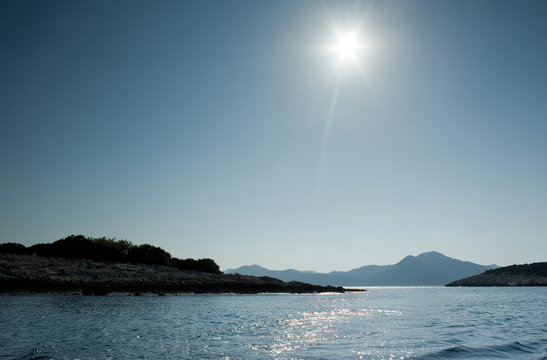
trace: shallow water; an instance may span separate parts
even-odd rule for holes
[[[0,359],[153,359],[157,358],[188,359],[334,359],[547,359],[547,288],[440,288],[371,288],[365,293],[305,295],[281,294],[246,295],[169,295],[162,297],[151,295],[136,297],[119,294],[102,297],[90,297],[65,294],[29,295],[0,295]]]

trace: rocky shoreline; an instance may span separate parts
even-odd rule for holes
[[[538,263],[518,265],[514,265],[486,271],[484,273],[455,281],[445,285],[451,287],[464,286],[475,287],[482,286],[547,286],[547,262],[541,262],[543,263]]]
[[[197,271],[181,270],[169,266],[125,263],[114,263],[100,262],[84,259],[50,258],[28,255],[0,254],[0,292],[6,293],[17,292],[70,292],[88,295],[103,295],[113,292],[138,294],[145,293],[234,293],[245,294],[268,293],[299,293],[342,292],[348,290],[341,287],[315,285],[299,282],[286,282],[269,277],[259,277],[236,274],[210,274]]]

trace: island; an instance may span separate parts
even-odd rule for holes
[[[270,277],[260,277],[235,274],[223,274],[216,263],[210,259],[179,259],[173,257],[163,249],[147,244],[137,246],[129,242],[103,238],[95,239],[77,235],[73,235],[50,244],[38,244],[27,248],[20,244],[10,243],[0,244],[0,292],[6,293],[17,292],[69,292],[86,295],[105,295],[112,292],[133,294],[154,293],[160,294],[173,293],[232,293],[245,294],[268,293],[296,293],[343,292],[347,290],[341,287],[314,285],[302,282],[286,282]]]
[[[518,265],[513,265],[485,271],[484,273],[455,281],[448,284],[445,286],[532,286],[547,286],[547,262],[539,262],[537,263]]]

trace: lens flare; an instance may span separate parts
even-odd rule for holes
[[[330,52],[334,54],[336,63],[336,67],[341,68],[339,67],[347,68],[349,64],[352,67],[359,67],[363,53],[366,47],[364,42],[361,38],[360,34],[358,30],[344,31],[337,29],[335,32],[333,41],[329,47]]]

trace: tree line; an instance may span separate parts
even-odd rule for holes
[[[16,243],[6,243],[0,244],[0,253],[7,253],[21,255],[36,255],[46,257],[75,258],[82,258],[96,261],[117,262],[124,262],[170,266],[183,270],[195,270],[203,272],[217,274],[221,273],[219,266],[211,259],[206,258],[197,260],[189,258],[183,259],[172,257],[170,253],[159,247],[148,244],[134,245],[129,241],[112,239],[104,237],[98,238],[86,237],[82,235],[72,235],[51,243],[41,243],[26,247],[24,245]]]

